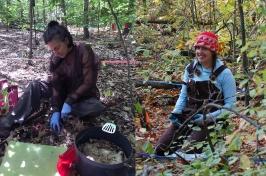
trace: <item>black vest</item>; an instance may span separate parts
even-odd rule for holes
[[[186,107],[183,112],[185,115],[193,114],[202,106],[207,103],[214,103],[222,105],[224,105],[224,98],[222,93],[215,85],[212,81],[215,81],[218,76],[223,70],[227,68],[225,65],[222,65],[218,68],[210,75],[210,79],[209,80],[201,81],[195,81],[191,78],[193,78],[195,74],[200,74],[198,70],[196,68],[197,65],[194,66],[194,62],[195,61],[191,62],[187,69],[189,75],[189,79],[187,83],[186,82],[187,88],[187,103]],[[213,112],[217,110],[217,108],[209,108],[211,109],[207,109],[207,113],[209,112]],[[199,113],[203,113],[201,110]]]

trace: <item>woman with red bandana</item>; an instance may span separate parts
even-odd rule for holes
[[[174,109],[169,118],[171,122],[170,126],[159,139],[155,148],[157,155],[164,155],[164,153],[170,151],[169,146],[173,140],[179,137],[174,135],[176,131],[187,118],[196,113],[198,109],[202,107],[204,102],[212,102],[230,108],[234,107],[236,100],[235,93],[236,95],[236,87],[235,80],[231,72],[217,56],[218,44],[218,36],[211,32],[203,32],[198,35],[195,44],[196,58],[188,65],[186,66],[183,78],[184,83],[182,86],[181,92]],[[206,139],[206,132],[203,128],[201,131],[195,131],[188,127],[185,127],[187,130],[181,134],[179,139],[184,135],[190,142],[195,141],[202,141]],[[224,110],[215,108],[207,109],[206,120],[207,125],[215,124],[220,118]],[[203,112],[201,111],[192,118],[193,124],[202,127],[203,123]],[[176,149],[179,147],[172,147]],[[178,141],[177,144],[181,145]]]

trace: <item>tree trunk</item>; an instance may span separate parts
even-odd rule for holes
[[[61,0],[60,3],[61,9],[63,13],[64,17],[63,18],[63,25],[66,26],[67,26],[67,22],[66,13],[66,9],[65,0]]]
[[[10,19],[10,17],[7,13],[6,15],[6,31],[9,31],[10,23],[9,17]],[[10,11],[8,10],[10,5],[10,1],[8,0],[6,0],[6,8],[8,13]]]
[[[216,23],[217,25],[216,15],[216,11],[217,3],[216,5],[217,1],[213,1],[213,21],[215,25]],[[217,29],[216,28],[216,26],[214,25],[213,30]]]
[[[245,22],[243,8],[243,4],[242,0],[238,0],[238,5],[240,20],[241,37],[242,39],[242,46],[243,48],[246,44],[246,37]],[[242,60],[244,75],[245,73],[247,79],[249,77],[248,66],[248,60],[246,51],[245,51],[243,52],[242,53]],[[248,82],[245,86],[245,106],[248,106],[249,104],[249,91],[248,84],[249,86]]]
[[[190,2],[190,6],[192,18],[192,23],[194,26],[195,22],[195,16],[194,9],[194,5],[193,1],[195,0],[191,0]]]
[[[43,6],[42,14],[43,16],[43,23],[46,24],[46,13],[45,8],[46,10],[45,5],[45,0],[42,0]]]
[[[100,1],[98,1],[98,15],[97,19],[98,17],[97,21],[97,25],[98,31],[97,32],[99,35],[100,21],[100,16],[101,12]]]
[[[237,3],[235,0],[234,9],[234,13],[233,22],[232,29],[233,27],[232,31],[233,29],[233,35],[232,33],[233,37],[233,41],[232,43],[233,51],[233,59],[235,62],[236,58],[236,14],[237,8],[236,7]]]
[[[200,28],[199,24],[200,26],[197,13],[197,8],[195,0],[192,0],[192,9],[194,13],[194,24],[195,22],[198,26],[198,28]]]
[[[24,21],[24,14],[23,5],[21,1],[22,0],[18,0],[20,7],[19,11],[20,17],[20,25],[22,25]]]
[[[133,13],[134,13],[135,5],[135,0],[129,0],[128,5],[127,15],[129,15]]]
[[[32,57],[32,43],[33,31],[33,27],[32,29],[33,25],[33,14],[34,0],[30,0],[29,11],[30,28],[30,32],[29,47],[30,51],[29,52],[29,59],[28,64],[31,65],[32,65],[32,59],[31,61]]]
[[[89,6],[89,0],[84,0],[84,22],[83,26],[84,25],[83,29],[84,33],[84,38],[87,39],[89,38],[89,32],[88,28],[89,20],[88,14]]]
[[[143,0],[144,14],[145,15],[147,15],[147,0]]]

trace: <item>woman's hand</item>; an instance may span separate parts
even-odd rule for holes
[[[203,114],[195,114],[197,115],[193,116],[193,122],[198,125],[201,126],[203,125]],[[206,116],[206,120],[205,121],[207,124],[213,122],[215,122],[215,118],[212,118],[208,113]]]
[[[179,128],[181,125],[180,118],[181,114],[171,113],[169,116],[169,118],[173,125],[177,128]]]
[[[67,118],[69,114],[70,112],[71,114],[72,109],[70,105],[68,103],[64,103],[61,111],[61,118],[63,119],[67,119]]]
[[[50,122],[50,126],[52,129],[54,131],[58,133],[60,132],[60,112],[54,112],[51,117]]]

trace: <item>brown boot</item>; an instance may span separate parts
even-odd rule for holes
[[[159,139],[157,143],[156,142],[155,153],[158,155],[164,155],[164,153],[170,150],[169,147],[171,146],[169,146],[172,141],[174,136],[177,129],[172,123],[169,128],[166,129],[166,130]]]

